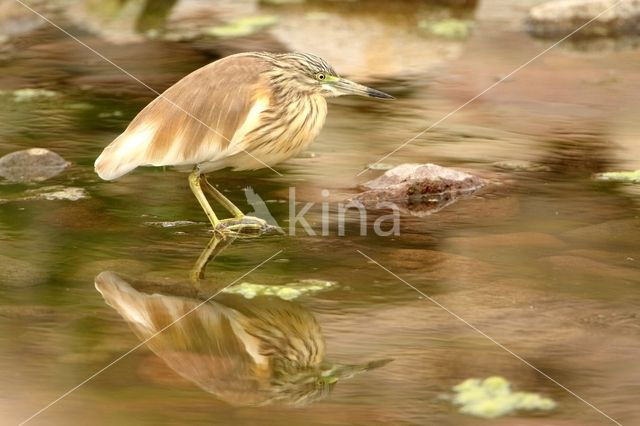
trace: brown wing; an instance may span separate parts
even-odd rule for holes
[[[123,175],[141,165],[189,165],[220,158],[228,148],[235,132],[245,121],[252,107],[260,97],[268,96],[266,86],[262,83],[262,73],[268,69],[268,64],[264,59],[248,54],[240,54],[227,57],[196,70],[176,83],[148,105],[137,115],[124,132],[106,148],[96,161],[95,167],[101,178],[111,180]]]

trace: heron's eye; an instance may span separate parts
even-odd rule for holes
[[[317,80],[322,81],[326,79],[326,75],[323,73],[320,73],[316,74],[316,76]]]

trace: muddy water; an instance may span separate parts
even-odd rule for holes
[[[342,98],[331,103],[327,125],[309,153],[276,167],[279,172],[219,173],[211,178],[241,208],[251,210],[243,191],[249,185],[264,200],[274,218],[288,231],[289,187],[295,187],[298,212],[307,202],[316,203],[305,217],[317,234],[321,234],[322,202],[329,202],[329,235],[309,236],[299,223],[295,235],[235,241],[208,264],[197,291],[207,296],[236,281],[276,286],[311,278],[338,283],[332,288],[292,300],[289,307],[320,326],[327,363],[356,364],[391,358],[391,363],[337,382],[330,393],[296,409],[282,403],[252,408],[249,393],[228,395],[239,386],[230,374],[215,392],[169,367],[165,357],[143,345],[34,418],[30,424],[401,424],[476,425],[488,422],[460,414],[444,397],[454,385],[470,377],[504,376],[518,388],[552,397],[559,405],[552,413],[519,413],[491,422],[503,425],[599,425],[613,422],[470,327],[469,323],[622,424],[639,423],[640,341],[640,214],[637,185],[595,183],[590,175],[601,171],[640,168],[637,119],[640,58],[629,44],[606,44],[602,47],[561,45],[388,158],[383,163],[428,162],[460,168],[490,179],[494,183],[484,192],[427,217],[401,216],[401,235],[382,238],[371,233],[377,213],[369,213],[366,236],[361,236],[356,214],[348,216],[344,237],[338,235],[336,203],[350,196],[357,184],[382,173],[362,170],[549,46],[526,36],[519,23],[526,4],[488,0],[461,14],[475,16],[474,30],[465,41],[443,41],[422,37],[415,28],[414,8],[375,2],[377,10],[317,2],[280,8],[222,1],[212,19],[224,19],[259,12],[280,15],[280,23],[261,35],[224,43],[143,41],[131,19],[119,22],[117,14],[98,21],[89,1],[84,9],[50,12],[96,48],[158,90],[216,57],[214,52],[274,46],[313,51],[319,37],[353,41],[341,49],[324,44],[318,50],[339,69],[398,97],[394,103]],[[36,21],[30,33],[17,35],[4,51],[0,90],[39,86],[58,92],[57,98],[18,103],[3,98],[0,125],[1,154],[35,146],[50,148],[75,164],[62,175],[40,184],[0,184],[2,199],[20,198],[26,191],[54,185],[85,188],[90,198],[76,201],[12,201],[0,205],[0,367],[3,374],[0,411],[4,424],[19,423],[140,343],[135,333],[94,287],[95,276],[110,269],[166,292],[193,288],[188,277],[212,236],[182,174],[171,170],[141,169],[113,183],[101,182],[92,172],[92,161],[153,95],[57,31]],[[196,11],[204,2],[177,2],[168,20]],[[494,162],[534,162],[528,170],[503,170]],[[154,227],[149,222],[194,221],[182,227]],[[211,331],[186,328],[193,338],[211,339]],[[369,256],[402,279],[386,272],[362,254]],[[439,307],[407,284],[438,301]]]

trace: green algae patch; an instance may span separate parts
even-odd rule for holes
[[[226,289],[222,292],[233,294],[238,294],[248,299],[252,299],[258,296],[275,296],[285,300],[292,300],[306,294],[312,294],[326,290],[336,286],[337,282],[312,279],[305,279],[299,281],[290,283],[283,285],[267,285],[244,282]]]
[[[259,15],[261,16],[246,17],[232,20],[225,25],[217,26],[208,28],[205,32],[207,35],[220,38],[228,38],[248,36],[256,33],[261,30],[277,23],[277,17],[270,15]]]
[[[11,91],[0,91],[0,96],[7,97],[17,103],[35,101],[37,101],[54,98],[58,96],[58,93],[50,90],[37,88],[24,88]]]
[[[0,204],[4,204],[10,202],[16,202],[36,200],[59,201],[76,201],[89,198],[89,195],[84,188],[74,187],[53,186],[49,186],[31,190],[28,190],[21,194],[8,198],[0,198]]]
[[[633,171],[627,171],[609,172],[599,173],[594,175],[594,179],[600,181],[623,182],[640,183],[640,169]]]
[[[28,88],[13,90],[13,98],[15,102],[28,102],[34,100],[53,98],[59,95],[55,92],[50,90],[42,89]]]
[[[471,378],[453,387],[455,394],[452,399],[452,403],[458,407],[461,413],[488,419],[504,416],[519,410],[532,411],[536,410],[543,411],[553,410],[557,405],[552,399],[540,396],[539,394],[526,392],[513,392],[509,381],[499,376],[494,376],[483,379]]]
[[[432,36],[445,39],[454,40],[462,40],[467,38],[470,34],[471,30],[470,31],[471,24],[467,21],[455,19],[446,19],[437,21],[427,20],[422,20],[418,22],[418,28],[423,31]]]

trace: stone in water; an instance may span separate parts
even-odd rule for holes
[[[366,208],[383,208],[384,203],[391,203],[413,215],[422,216],[435,212],[456,201],[459,197],[471,194],[485,185],[484,181],[478,177],[453,169],[443,167],[433,164],[411,164],[407,163],[398,166],[386,172],[381,176],[366,183],[361,186],[365,191],[353,197],[351,202],[360,202]]]
[[[57,154],[47,149],[41,148],[30,148],[32,149],[17,151],[6,155],[0,158],[0,177],[12,182],[40,182],[51,178],[62,172],[62,171],[71,164]]]

